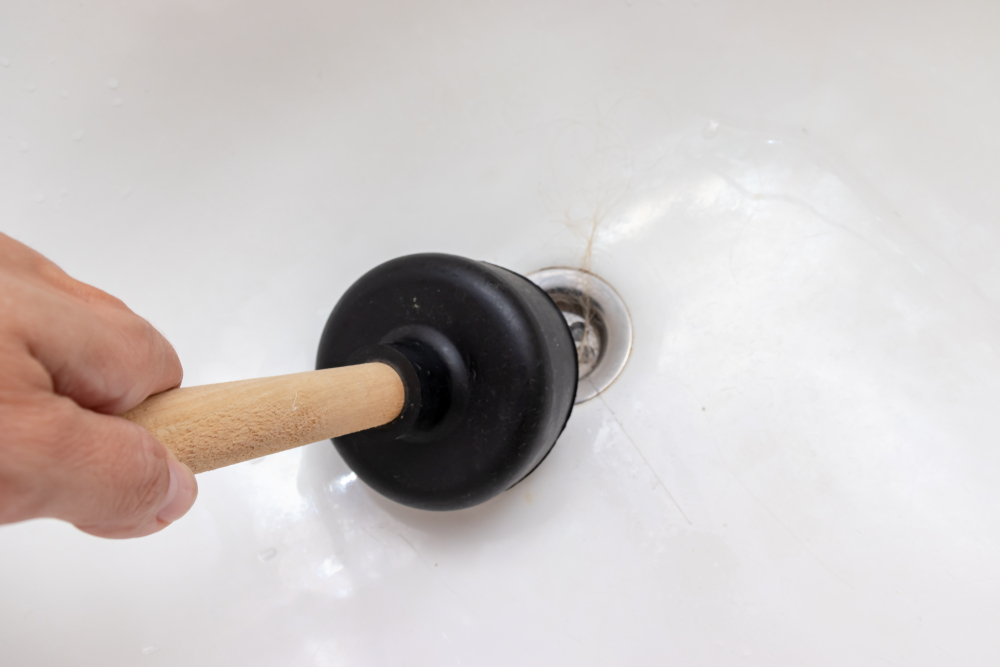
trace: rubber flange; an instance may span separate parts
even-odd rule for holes
[[[399,372],[406,388],[406,406],[399,418],[387,425],[332,440],[344,460],[365,483],[396,502],[427,510],[455,510],[479,504],[510,488],[534,470],[555,444],[571,413],[577,388],[577,360],[575,346],[563,315],[545,292],[524,277],[494,265],[445,254],[417,254],[389,261],[368,272],[348,289],[333,310],[322,335],[317,358],[317,369],[374,361],[386,362]]]

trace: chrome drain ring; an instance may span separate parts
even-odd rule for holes
[[[606,282],[594,274],[579,269],[563,268],[548,268],[531,273],[526,276],[550,295],[567,321],[576,344],[579,366],[579,382],[575,403],[580,404],[597,396],[615,381],[626,365],[632,348],[633,332],[631,320],[628,310],[618,293]]]

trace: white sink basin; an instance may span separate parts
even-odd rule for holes
[[[631,310],[636,335],[630,364],[605,394],[576,408],[566,432],[542,466],[514,490],[474,509],[439,515],[399,507],[366,489],[327,442],[200,476],[200,500],[187,517],[157,536],[130,542],[100,541],[52,520],[0,527],[0,662],[6,665],[995,665],[1000,663],[1000,195],[1000,7],[995,2],[911,3],[661,2],[537,3],[180,1],[68,3],[40,0],[0,6],[0,217],[4,231],[45,253],[73,275],[119,296],[176,344],[189,385],[309,370],[324,321],[342,291],[366,270],[396,255],[435,250],[487,260],[523,273],[550,266],[588,267],[614,285]]]

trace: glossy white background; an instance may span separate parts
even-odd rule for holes
[[[176,344],[191,384],[308,370],[328,311],[351,281],[386,258],[418,251],[450,251],[527,272],[555,264],[590,268],[616,286],[633,313],[636,347],[623,375],[602,398],[578,407],[556,449],[526,482],[484,506],[451,514],[425,514],[384,501],[355,480],[328,442],[200,476],[201,499],[189,516],[157,536],[133,542],[101,541],[49,520],[0,528],[0,664],[19,665],[994,665],[1000,662],[1000,160],[1000,6],[993,2],[651,2],[425,2],[0,0],[0,226],[79,277],[119,296]]]

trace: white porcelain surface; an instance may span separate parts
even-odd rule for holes
[[[175,342],[191,384],[309,370],[324,319],[342,291],[364,271],[393,256],[420,251],[454,252],[527,272],[554,264],[590,268],[617,288],[631,310],[636,338],[629,366],[602,398],[579,406],[551,456],[525,483],[481,507],[445,515],[396,507],[363,487],[327,442],[200,476],[201,499],[188,517],[157,536],[132,542],[102,541],[50,520],[0,528],[0,665],[25,665],[1000,665],[1000,123],[1000,5],[994,2],[556,2],[368,2],[181,0],[0,1],[0,226],[83,279],[118,295]]]

